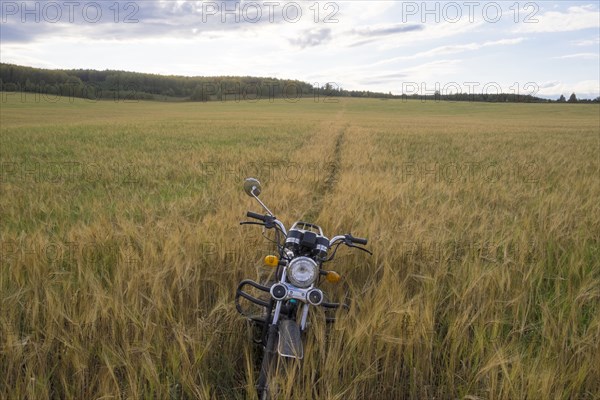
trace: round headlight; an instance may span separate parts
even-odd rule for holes
[[[302,288],[309,287],[316,279],[319,272],[317,263],[313,260],[307,257],[299,257],[292,260],[289,265],[287,277],[290,283],[297,287]]]

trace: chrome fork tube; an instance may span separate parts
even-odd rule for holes
[[[272,324],[275,325],[279,322],[278,321],[280,314],[282,305],[282,301],[277,301],[276,307],[274,312]],[[286,275],[287,269],[285,266],[282,271],[282,275],[280,281],[280,283],[285,283],[286,281]]]
[[[309,308],[309,304],[303,304],[302,315],[301,319],[300,330],[303,331],[305,330],[308,314]]]
[[[277,302],[273,318],[272,324],[275,325],[279,322],[278,321],[280,314],[282,303],[282,301],[277,301]]]

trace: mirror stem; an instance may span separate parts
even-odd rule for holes
[[[252,195],[259,203],[267,212],[270,216],[274,217],[274,215],[266,206],[254,193],[254,189],[256,188],[253,188],[251,192]]]

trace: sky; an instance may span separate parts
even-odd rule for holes
[[[414,94],[466,92],[471,93],[518,93],[553,98],[575,92],[579,98],[594,98],[600,95],[600,9],[598,1],[335,1],[253,1],[247,0],[203,1],[0,1],[0,62],[54,69],[112,69],[171,75],[202,76],[254,76],[301,80],[322,86],[327,83],[345,89]]]

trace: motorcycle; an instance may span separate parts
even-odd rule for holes
[[[265,230],[274,230],[274,242],[277,247],[278,256],[270,255],[265,257],[265,264],[275,269],[273,282],[263,284],[247,279],[240,282],[236,290],[235,303],[237,311],[252,323],[258,336],[254,340],[261,350],[260,370],[257,382],[257,388],[259,399],[266,400],[276,395],[271,381],[276,367],[280,360],[290,359],[302,360],[304,356],[303,338],[306,332],[310,306],[319,306],[329,310],[343,308],[348,309],[348,305],[344,304],[326,302],[324,292],[318,287],[323,277],[329,282],[335,283],[340,280],[340,275],[333,271],[324,270],[323,264],[333,260],[341,244],[373,254],[365,248],[368,239],[353,236],[349,234],[335,236],[330,240],[324,235],[321,226],[301,221],[295,222],[289,230],[275,216],[259,198],[261,191],[261,184],[256,178],[247,178],[244,183],[244,192],[256,200],[267,214],[247,212],[246,216],[257,221],[242,221],[240,225],[258,225],[263,227],[263,236]],[[239,301],[243,299],[259,307],[263,312],[253,315],[245,310]],[[264,294],[261,299],[250,292],[256,292]],[[336,317],[327,317],[326,322],[333,322]]]

